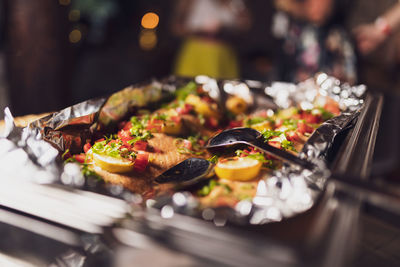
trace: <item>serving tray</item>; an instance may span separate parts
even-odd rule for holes
[[[58,152],[54,147],[64,151],[67,147],[80,151],[77,140],[70,137],[77,131],[81,141],[90,133],[90,128],[100,121],[107,127],[112,127],[113,123],[122,118],[136,105],[154,104],[162,99],[167,99],[178,84],[188,80],[170,77],[161,81],[155,81],[126,89],[119,95],[87,101],[52,114],[32,124],[24,130],[12,126],[12,117],[8,115],[7,139],[0,139],[3,145],[0,156],[26,155],[24,159],[19,158],[11,164],[2,168],[2,178],[24,179],[40,183],[53,184],[67,191],[77,188],[122,199],[130,204],[130,211],[125,212],[128,218],[119,217],[110,225],[102,225],[100,234],[112,244],[129,246],[126,239],[121,239],[121,233],[139,232],[173,249],[218,263],[240,266],[249,261],[255,266],[265,264],[265,260],[284,266],[303,264],[307,266],[335,263],[343,262],[352,245],[358,216],[360,199],[338,189],[339,184],[328,173],[341,170],[340,177],[359,173],[368,174],[368,167],[373,153],[381,106],[378,96],[362,97],[363,88],[354,88],[345,84],[342,92],[340,82],[333,78],[320,73],[314,80],[298,85],[280,83],[267,86],[263,83],[255,81],[213,81],[222,88],[227,84],[234,86],[247,86],[253,93],[267,95],[267,102],[271,104],[285,105],[292,101],[303,101],[308,87],[325,84],[324,92],[331,92],[343,103],[347,102],[349,114],[339,129],[334,121],[326,124],[312,138],[319,149],[308,142],[309,149],[318,160],[322,160],[328,167],[322,176],[316,177],[323,179],[311,180],[315,194],[313,204],[278,221],[271,220],[258,224],[239,223],[232,211],[221,210],[223,224],[203,220],[187,210],[183,213],[173,209],[173,216],[163,216],[162,209],[169,200],[163,199],[149,204],[145,212],[140,205],[135,205],[136,196],[118,187],[105,185],[100,181],[79,178],[70,180],[66,183],[61,179],[65,171],[62,164],[57,158]],[[149,92],[144,100],[131,102],[127,105],[120,105],[121,96],[137,96],[142,94],[136,88]],[[72,227],[66,223],[54,222],[65,227]],[[278,93],[286,91],[286,100]],[[24,212],[37,216],[34,210]],[[329,134],[329,130],[336,129],[335,135]],[[18,209],[11,202],[8,207]],[[297,88],[302,94],[293,94]],[[328,137],[320,134],[328,132]],[[49,216],[46,221],[53,221]],[[52,145],[43,140],[51,141]],[[362,151],[360,144],[364,144]]]

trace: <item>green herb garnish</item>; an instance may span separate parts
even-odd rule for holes
[[[157,114],[153,116],[152,119],[163,120],[161,121],[166,121],[166,120],[168,116],[165,114]]]
[[[262,134],[265,140],[265,142],[269,141],[272,138],[278,136],[279,136],[284,132],[271,130],[265,129],[262,132]]]
[[[86,177],[92,177],[96,178],[100,180],[101,178],[101,176],[100,176],[94,171],[88,167],[89,165],[85,163],[83,164],[82,165],[82,170],[81,168],[82,174]]]
[[[293,142],[287,140],[283,140],[281,143],[281,147],[286,150],[291,150],[297,152],[295,148],[294,147]]]
[[[267,118],[263,117],[250,117],[252,118],[247,118],[244,123],[245,126],[247,127],[263,122],[268,120]]]
[[[208,161],[214,164],[216,164],[218,161],[218,156],[217,155],[213,155],[211,158],[207,159]]]
[[[207,141],[207,137],[203,137],[199,134],[196,135],[187,137],[187,139],[185,139],[191,143],[191,149],[185,148],[187,147],[182,146],[182,143],[186,140],[182,138],[177,138],[175,144],[180,147],[177,148],[178,152],[182,154],[191,154],[200,155],[204,154],[203,147],[203,146],[199,144],[199,140]]]
[[[196,92],[197,86],[195,82],[191,81],[183,87],[178,89],[175,93],[177,99],[180,100],[185,100],[186,98],[189,94],[195,94]]]
[[[63,160],[66,155],[67,154],[69,153],[69,149],[64,150],[66,151],[61,155],[61,157]]]
[[[275,169],[275,165],[272,160],[268,159],[266,159],[264,154],[260,152],[254,153],[250,153],[244,150],[236,150],[235,152],[238,157],[245,155],[247,157],[260,161],[266,167],[271,169]]]
[[[287,127],[289,131],[290,130],[295,130],[297,127],[297,122],[299,122],[295,119],[289,118],[291,119],[286,119],[283,121],[283,125]]]
[[[130,133],[132,137],[135,137],[133,139],[128,141],[129,144],[132,144],[140,140],[144,141],[153,137],[152,133],[148,130],[145,129],[145,126],[149,120],[150,119],[148,115],[144,115],[141,120],[137,116],[132,116],[130,120],[132,125],[130,129]]]

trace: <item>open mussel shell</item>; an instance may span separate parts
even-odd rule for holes
[[[211,138],[208,142],[206,148],[209,149],[217,149],[226,146],[234,145],[240,143],[249,143],[254,142],[259,136],[260,138],[260,132],[254,129],[250,128],[233,128],[235,129],[230,129],[223,131],[220,133]]]
[[[160,184],[171,183],[179,185],[184,186],[192,185],[207,177],[207,176],[212,170],[213,164],[207,160],[200,158],[190,158],[185,160],[163,173],[155,179],[155,183],[156,182]]]

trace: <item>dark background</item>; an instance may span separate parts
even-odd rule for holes
[[[6,72],[5,77],[8,87],[9,105],[15,115],[22,115],[56,110],[90,98],[109,94],[131,84],[155,77],[159,78],[170,74],[176,53],[182,41],[173,35],[171,29],[171,21],[174,14],[174,1],[150,0],[146,1],[112,0],[53,0],[12,0],[3,2],[3,46]],[[263,80],[270,79],[270,60],[275,46],[270,31],[270,22],[273,11],[271,1],[247,1],[252,17],[252,27],[237,39],[233,45],[239,53],[241,68],[243,77]],[[144,14],[151,11],[156,13],[160,19],[159,25],[155,30],[157,37],[157,43],[153,49],[147,50],[140,47],[141,19]],[[74,30],[79,30],[81,37],[76,43],[72,43],[68,36]],[[73,10],[81,10],[78,19],[70,17]]]
[[[1,44],[0,57],[0,116],[4,106],[10,106],[14,115],[22,115],[53,111],[94,97],[107,95],[134,83],[171,74],[174,58],[181,44],[181,39],[172,34],[171,23],[175,15],[176,1],[170,0],[41,0],[1,0],[0,5]],[[271,36],[271,18],[275,12],[273,1],[253,0],[246,1],[252,21],[250,29],[237,36],[231,43],[238,53],[240,64],[241,78],[269,81],[280,79],[276,73],[283,64],[278,55],[282,44]],[[397,33],[382,48],[368,56],[359,58],[359,83],[365,83],[373,90],[397,94],[399,86],[399,73],[398,62],[388,53],[396,43]],[[370,0],[348,0],[347,9],[338,11],[344,15],[343,23],[349,32],[359,24],[371,22],[397,1],[391,0],[374,1]],[[146,12],[155,12],[161,18],[155,32],[158,40],[153,49],[146,50],[138,44],[142,30],[141,19]],[[71,41],[71,33],[79,31],[80,37]]]

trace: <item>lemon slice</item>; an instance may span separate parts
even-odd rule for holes
[[[130,160],[122,158],[116,158],[108,156],[95,153],[92,154],[94,164],[104,170],[114,173],[123,173],[127,172],[132,171],[134,167],[134,163]]]
[[[223,162],[219,162],[215,168],[215,172],[219,178],[224,179],[240,181],[247,181],[255,178],[259,173],[261,169],[262,163],[255,159],[247,157],[243,157],[239,158],[230,158]]]
[[[266,121],[251,125],[250,127],[260,132],[262,132],[264,130],[268,130],[272,129],[272,127],[271,122],[266,120]]]

